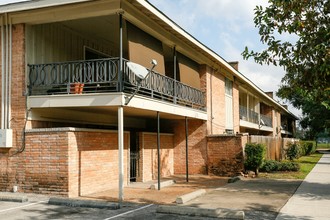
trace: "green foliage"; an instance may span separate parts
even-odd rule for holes
[[[250,169],[255,171],[256,173],[257,176],[259,168],[262,164],[265,157],[266,148],[265,147],[263,144],[253,143],[247,143],[245,147],[245,156],[246,156],[244,164],[246,170]]]
[[[286,151],[286,157],[291,161],[295,159],[298,159],[300,156],[300,148],[298,143],[288,143]]]
[[[277,94],[281,98],[289,100],[294,107],[301,108],[304,115],[303,119],[302,127],[307,128],[311,131],[310,138],[314,139],[318,132],[330,127],[330,30],[330,1],[326,0],[269,0],[269,5],[264,8],[260,6],[255,7],[254,25],[259,29],[260,40],[266,47],[263,51],[257,52],[250,50],[246,47],[242,54],[245,59],[254,58],[255,62],[261,64],[269,64],[278,65],[284,67],[286,71],[285,75],[282,79],[282,84]],[[292,36],[288,38],[282,38],[283,34]]]
[[[273,160],[266,160],[260,168],[260,171],[264,172],[268,172],[285,171],[299,171],[300,167],[298,163],[290,161],[281,161],[281,162]]]
[[[316,149],[315,144],[314,146],[314,141],[299,141],[301,142],[289,143],[288,143],[286,151],[286,156],[289,160],[293,161],[291,160],[297,159],[303,156],[311,155],[311,154],[315,153]]]
[[[290,161],[285,161],[281,162],[281,165],[279,171],[299,171],[300,167],[298,163]]]
[[[266,160],[260,168],[260,171],[265,172],[270,172],[279,171],[279,169],[281,166],[280,162],[275,160]]]
[[[314,153],[315,153],[316,149],[315,144],[314,146],[314,142],[310,141],[302,141],[300,142],[301,150],[301,154],[299,155],[304,156],[310,155]]]

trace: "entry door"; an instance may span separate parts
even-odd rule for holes
[[[233,93],[233,83],[230,79],[226,78],[225,79],[225,100],[226,118],[226,130],[233,130]]]
[[[131,131],[130,134],[130,181],[132,182],[136,182],[137,176],[139,172],[139,157],[140,159],[139,150],[139,136],[137,132],[133,131]]]

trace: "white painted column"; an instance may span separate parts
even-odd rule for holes
[[[124,153],[124,128],[123,123],[124,125],[123,114],[123,108],[121,105],[118,109],[118,144],[119,152],[118,150],[119,170],[119,201],[120,203],[123,202],[124,198],[123,190],[124,186],[124,165],[123,161]]]

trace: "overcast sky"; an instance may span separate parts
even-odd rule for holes
[[[246,46],[252,49],[259,51],[264,47],[259,40],[258,30],[254,26],[253,20],[254,14],[254,9],[256,5],[260,5],[267,6],[267,0],[176,0],[149,0],[149,2],[155,6],[171,19],[202,43],[217,53],[227,61],[239,61],[239,71],[252,81],[265,92],[271,91],[276,92],[285,73],[283,68],[279,67],[263,65],[263,66],[256,64],[252,59],[247,61],[242,58],[241,54]],[[19,0],[0,0],[0,5],[21,1]],[[289,110],[298,116],[302,113],[299,111],[289,106]],[[275,100],[279,101],[279,99],[275,97]]]

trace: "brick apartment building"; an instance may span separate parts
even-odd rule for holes
[[[0,6],[1,26],[1,74],[0,191],[11,191],[14,185],[18,186],[19,191],[52,194],[73,197],[129,185],[131,181],[146,181],[176,174],[207,174],[215,168],[223,175],[233,175],[242,169],[242,147],[248,140],[247,135],[255,134],[277,138],[294,136],[296,117],[241,74],[237,68],[237,63],[229,63],[199,42],[145,0],[65,0],[61,1],[39,0]],[[148,76],[142,81],[129,66],[130,61],[148,68]],[[150,60],[156,60],[158,65],[152,65]]]

